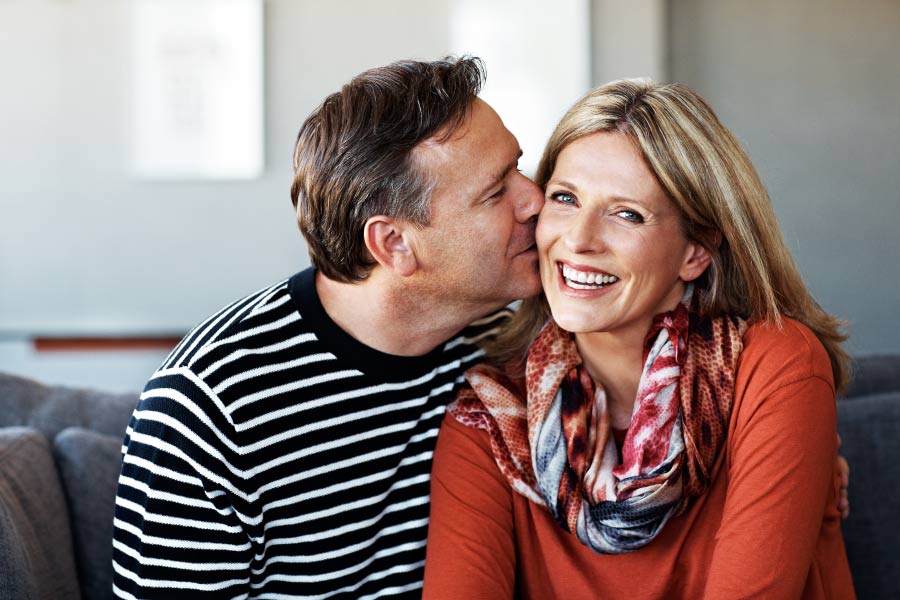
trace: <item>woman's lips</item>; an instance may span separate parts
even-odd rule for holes
[[[618,277],[609,273],[579,265],[563,262],[557,262],[557,270],[559,274],[559,283],[564,292],[579,296],[593,296],[606,290],[619,281]]]

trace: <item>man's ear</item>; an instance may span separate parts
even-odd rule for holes
[[[711,257],[707,249],[700,242],[694,241],[690,241],[688,250],[685,255],[685,259],[680,270],[679,275],[682,280],[686,282],[692,281],[698,278],[709,266],[711,262]]]
[[[367,220],[364,226],[364,240],[367,248],[374,260],[382,266],[400,276],[406,277],[415,273],[418,265],[408,234],[408,225],[383,215],[375,215]]]

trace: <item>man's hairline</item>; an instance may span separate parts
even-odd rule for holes
[[[478,96],[474,96],[467,105],[465,114],[462,120],[455,124],[451,118],[444,123],[433,133],[413,146],[409,154],[409,167],[415,171],[415,177],[420,178],[422,185],[421,195],[427,196],[428,219],[421,226],[425,227],[430,226],[433,196],[438,184],[439,173],[438,165],[434,164],[439,157],[447,157],[448,153],[447,143],[465,136],[470,127],[474,106],[477,101],[482,100]]]

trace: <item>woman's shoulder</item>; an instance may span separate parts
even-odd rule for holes
[[[454,414],[453,410],[448,410],[445,414],[439,432],[439,439],[442,438],[444,443],[457,447],[470,447],[475,446],[483,448],[490,449],[490,436],[487,430],[479,427]]]
[[[785,384],[810,378],[819,378],[825,380],[833,389],[833,376],[829,357],[824,347],[812,331],[802,323],[790,318],[784,317],[780,328],[777,324],[761,322],[751,324],[743,337],[744,346],[738,366],[738,378],[746,380],[748,376],[762,376],[768,381]]]

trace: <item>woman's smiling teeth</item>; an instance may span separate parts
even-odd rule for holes
[[[604,286],[618,281],[618,277],[597,272],[590,272],[577,270],[565,264],[561,264],[562,272],[566,285],[575,289],[598,289]]]

